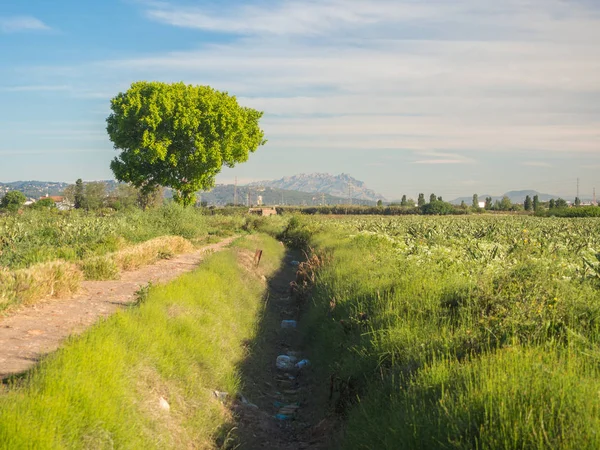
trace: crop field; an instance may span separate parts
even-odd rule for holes
[[[21,214],[7,214],[0,217],[0,312],[22,304],[30,304],[47,296],[64,297],[76,292],[82,280],[101,280],[118,279],[121,272],[129,270],[183,253],[193,251],[194,247],[237,233],[243,233],[260,226],[265,221],[258,217],[245,217],[235,211],[229,215],[207,215],[201,210],[171,205],[148,210],[103,211],[99,212],[26,210]]]
[[[0,266],[9,269],[23,269],[39,263],[61,259],[69,261],[75,261],[116,251],[128,245],[143,242],[159,236],[172,235],[191,240],[201,238],[211,234],[230,234],[241,227],[245,220],[240,216],[206,216],[194,209],[185,209],[172,204],[161,208],[142,211],[137,209],[105,214],[80,212],[76,210],[66,212],[29,210],[20,215],[8,215],[0,216]]]
[[[348,449],[447,448],[463,449],[480,448],[600,448],[600,405],[598,398],[600,383],[600,221],[593,219],[470,216],[464,217],[342,218],[293,217],[284,235],[287,242],[308,247],[326,263],[317,272],[305,320],[304,334],[321,377],[331,381],[322,385],[321,402],[347,419],[341,446]]]

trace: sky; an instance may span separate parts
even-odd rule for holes
[[[236,96],[241,104],[266,112],[261,121],[268,143],[249,156],[249,161],[232,169],[224,168],[216,181],[241,183],[312,172],[349,173],[389,199],[433,192],[448,199],[473,193],[498,195],[510,190],[531,189],[574,198],[579,177],[581,197],[590,197],[600,185],[600,0],[270,0],[188,1],[105,0],[94,2],[70,0],[3,0],[0,11],[0,181],[35,180],[66,181],[112,179],[109,163],[117,154],[107,136],[105,119],[110,113],[110,99],[139,79],[208,85]]]

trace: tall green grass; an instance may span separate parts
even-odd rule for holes
[[[181,207],[175,204],[169,204],[160,208],[144,211],[136,209],[114,212],[108,214],[88,212],[77,210],[68,211],[27,209],[22,215],[0,215],[0,265],[10,269],[26,268],[39,263],[60,259],[71,261],[75,261],[116,251],[128,245],[142,242],[164,235],[180,236],[189,240],[204,238],[211,235],[226,236],[241,231],[247,220],[242,216],[207,216],[199,209]]]
[[[227,410],[213,397],[212,390],[226,391],[233,396],[242,384],[236,367],[248,355],[244,342],[255,337],[257,322],[264,306],[265,285],[258,273],[240,263],[242,249],[259,247],[264,250],[260,271],[268,277],[274,274],[283,259],[284,248],[274,239],[261,235],[252,237],[252,243],[242,241],[231,249],[213,255],[196,270],[166,285],[152,287],[146,291],[139,306],[117,313],[79,337],[73,338],[60,350],[47,358],[24,378],[8,384],[0,395],[0,448],[12,449],[101,448],[215,448],[214,442],[231,427]],[[160,396],[170,403],[169,413],[159,407]]]
[[[548,448],[588,449],[599,448],[597,433],[600,417],[597,393],[599,389],[600,293],[594,264],[582,262],[595,248],[580,244],[598,242],[592,234],[599,224],[593,221],[552,222],[533,218],[429,218],[363,221],[352,219],[336,220],[293,219],[284,236],[290,242],[305,242],[329,261],[319,272],[305,319],[305,336],[315,368],[323,379],[332,380],[315,393],[320,403],[346,420],[341,446],[345,449],[484,448]]]

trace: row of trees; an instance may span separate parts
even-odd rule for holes
[[[80,178],[74,184],[66,187],[63,194],[67,203],[71,204],[76,209],[95,210],[106,207],[118,210],[136,207],[140,207],[144,209],[162,205],[164,195],[164,191],[161,187],[150,190],[137,188],[130,184],[118,184],[114,190],[109,193],[107,184],[103,182],[88,182],[84,183]]]

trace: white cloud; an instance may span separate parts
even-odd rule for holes
[[[51,28],[38,19],[30,16],[12,16],[10,17],[0,17],[0,31],[7,33],[12,33],[26,31],[49,31]]]
[[[600,51],[600,19],[598,12],[580,3],[565,3],[559,0],[508,0],[503,2],[466,0],[419,2],[395,0],[304,0],[279,2],[270,1],[234,8],[219,6],[207,10],[152,2],[145,7],[145,14],[153,20],[181,27],[237,34],[221,44],[203,44],[195,51],[176,51],[72,67],[40,68],[41,79],[30,85],[70,83],[73,97],[107,100],[137,78],[205,84],[237,94],[240,103],[266,111],[263,123],[271,148],[292,148],[355,149],[359,150],[398,149],[418,152],[413,161],[422,164],[457,164],[466,162],[456,155],[466,151],[488,152],[577,153],[594,154],[600,146]],[[449,156],[431,155],[445,150]]]

